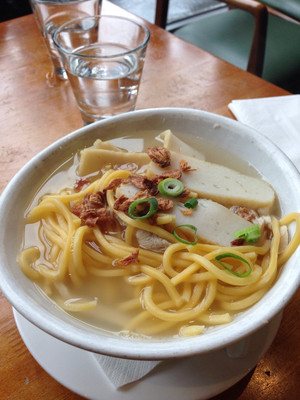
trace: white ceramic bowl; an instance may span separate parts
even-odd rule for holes
[[[216,327],[197,337],[183,338],[155,339],[151,340],[120,337],[100,330],[76,320],[61,310],[39,292],[35,286],[21,271],[16,261],[23,229],[24,212],[37,187],[49,173],[78,150],[90,145],[98,138],[108,137],[117,133],[123,135],[148,131],[159,133],[166,129],[171,129],[174,134],[185,134],[188,140],[197,142],[197,137],[202,137],[208,141],[231,151],[248,160],[273,186],[277,193],[283,215],[293,211],[300,211],[300,179],[298,171],[284,154],[271,142],[255,131],[233,120],[206,112],[186,109],[165,108],[144,110],[125,114],[92,124],[64,137],[47,148],[36,156],[19,171],[6,188],[0,199],[0,283],[2,291],[16,310],[35,325],[58,339],[86,350],[124,358],[145,359],[166,359],[207,353],[225,347],[251,335],[264,326],[282,310],[298,288],[300,280],[300,269],[298,268],[300,248],[282,269],[278,280],[261,301],[235,318],[232,323]]]

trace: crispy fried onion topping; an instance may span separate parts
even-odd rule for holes
[[[81,191],[85,187],[91,183],[91,179],[89,178],[81,178],[77,180],[76,181],[74,185],[74,191],[77,192]]]
[[[118,211],[120,211],[127,212],[130,205],[132,203],[137,200],[148,198],[148,194],[147,191],[138,191],[133,197],[129,198],[124,195],[122,195],[118,198],[117,199],[114,204],[114,209]]]
[[[180,179],[182,176],[182,172],[178,169],[173,169],[175,170],[168,171],[161,174],[155,175],[152,179],[152,181],[158,184],[161,181],[167,178],[169,178]]]
[[[171,158],[171,154],[169,150],[163,147],[151,147],[147,149],[147,153],[152,161],[156,164],[163,168],[170,166]]]
[[[130,183],[132,184],[139,189],[144,190],[146,190],[150,195],[154,196],[158,194],[158,189],[157,185],[153,180],[149,179],[145,176],[141,175],[130,175],[123,183],[128,184],[126,183]]]
[[[193,171],[195,171],[198,169],[193,168],[190,166],[188,164],[185,160],[181,160],[179,166],[180,170],[185,173]]]
[[[110,190],[114,190],[123,183],[124,179],[122,178],[117,178],[110,181],[110,182],[104,189],[104,193],[106,193],[106,191]]]
[[[182,209],[180,210],[183,215],[188,216],[192,215],[193,211],[192,209]]]
[[[109,231],[115,225],[115,221],[113,217],[112,217],[108,208],[106,208],[106,201],[104,193],[99,191],[95,193],[87,193],[82,203],[75,203],[71,209],[72,213],[78,216],[81,220],[83,224],[90,227],[99,226],[103,231]]]
[[[138,257],[139,253],[139,249],[137,249],[127,256],[121,259],[116,260],[116,262],[115,264],[119,266],[127,266],[134,263],[138,263],[139,261]]]
[[[245,239],[243,238],[237,238],[239,239],[234,239],[231,243],[230,242],[231,246],[243,246],[245,242]]]
[[[258,218],[258,214],[253,210],[246,207],[238,206],[232,206],[230,209],[232,212],[245,219],[250,222],[251,222],[255,219]]]
[[[158,188],[156,182],[147,178],[146,176],[142,175],[130,175],[127,179],[119,178],[117,178],[111,181],[108,186],[104,189],[104,193],[108,190],[113,190],[115,189],[122,184],[131,184],[135,186],[137,188],[142,190],[146,190],[151,196],[155,196],[158,192]]]

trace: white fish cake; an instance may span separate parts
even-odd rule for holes
[[[239,216],[220,204],[210,200],[202,199],[198,199],[198,205],[193,211],[191,215],[186,215],[182,214],[181,210],[186,210],[186,208],[177,203],[175,207],[172,209],[172,213],[176,215],[176,225],[187,225],[185,224],[194,225],[197,229],[197,236],[205,242],[225,246],[230,246],[230,242],[234,240],[234,232],[238,230],[243,229],[252,225],[249,221]]]
[[[150,162],[147,173],[148,177],[175,169],[179,169],[180,162],[183,160],[187,162],[190,167],[195,170],[187,172],[183,172],[181,180],[186,188],[197,193],[201,197],[212,200],[227,206],[235,205],[248,207],[254,209],[262,208],[267,209],[271,208],[275,199],[275,193],[272,187],[268,183],[263,180],[245,175],[227,167],[187,156],[182,156],[181,154],[171,151],[171,163],[169,167],[165,168],[160,167],[152,161]]]

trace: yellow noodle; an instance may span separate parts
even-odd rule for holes
[[[65,245],[65,234],[63,237],[54,232],[46,227],[44,227],[43,232],[46,238],[54,245],[60,248],[61,249],[63,249]]]
[[[183,290],[181,296],[185,303],[186,301],[186,303],[190,300],[192,292],[192,286],[190,282],[187,281],[183,283]],[[172,283],[172,279],[173,279],[172,277],[171,281]]]
[[[45,217],[45,221],[46,225],[47,226],[58,236],[62,238],[62,239],[66,237],[67,235],[68,226],[64,218],[59,218],[59,222],[58,219],[58,215],[51,213],[51,214]],[[62,217],[60,214],[59,217]]]
[[[189,326],[182,326],[179,331],[179,335],[182,336],[194,336],[198,335],[203,332],[203,331],[205,327],[204,325],[191,325]]]
[[[70,262],[69,265],[74,267],[69,269],[70,271],[71,278],[72,278],[72,274],[74,274],[82,277],[86,275],[86,270],[85,266],[83,262],[83,254],[82,250],[83,240],[84,236],[89,232],[90,228],[86,226],[81,226],[83,227],[78,228],[73,237],[73,249]]]
[[[287,261],[295,251],[297,248],[299,244],[300,238],[300,214],[298,213],[291,213],[284,217],[279,221],[280,226],[287,225],[288,225],[295,221],[296,223],[296,229],[294,234],[286,249],[279,255],[278,260],[278,265],[279,267]]]
[[[206,325],[217,325],[231,322],[232,321],[232,317],[231,316],[228,312],[226,313],[219,314],[211,313],[205,313],[207,312],[203,313],[197,318],[197,321]]]
[[[125,330],[131,330],[142,323],[149,318],[151,318],[153,314],[147,310],[145,311],[143,311],[138,314],[125,326]],[[162,310],[175,306],[173,301],[171,300],[169,300],[158,304],[158,307]]]
[[[258,254],[265,254],[269,251],[270,247],[270,240],[266,240],[262,246],[249,245],[235,246],[228,248],[222,248],[222,250],[226,251],[230,249],[230,251],[233,250],[238,250],[238,252],[243,253],[247,253],[254,252]],[[190,246],[189,249],[190,252],[200,253],[201,251],[205,253],[205,254],[209,254],[213,252],[213,251],[217,251],[220,250],[220,246],[207,244],[198,243],[198,244],[194,246]]]
[[[229,311],[235,311],[235,312],[243,310],[250,307],[251,306],[261,299],[268,289],[269,288],[265,288],[258,291],[243,299],[242,299],[235,301],[220,301],[219,303],[222,309]]]
[[[78,312],[83,311],[90,310],[95,308],[97,304],[97,299],[96,299],[89,301],[79,302],[75,301],[72,299],[73,300],[68,300],[63,303],[62,308],[63,308],[68,311],[74,312]]]
[[[171,281],[175,286],[182,282],[186,282],[191,275],[193,274],[201,268],[201,265],[198,263],[192,263],[192,264],[181,272],[174,276],[171,280]]]
[[[99,185],[98,190],[102,190],[107,187],[112,180],[119,178],[125,179],[129,177],[131,174],[132,173],[126,170],[110,170],[105,174],[104,174],[100,181],[101,183],[101,185]]]
[[[115,246],[109,243],[109,242],[103,233],[97,228],[93,228],[93,232],[98,242],[106,251],[106,253],[115,259],[121,259],[128,256],[131,252],[124,249],[118,246]]]
[[[125,238],[124,236],[126,244],[131,245],[132,245],[133,241],[133,237],[135,229],[135,228],[129,225],[128,225],[125,230]]]
[[[33,281],[40,280],[41,276],[40,272],[34,269],[32,266],[37,261],[40,256],[40,250],[36,247],[29,247],[23,251],[19,254],[17,260],[23,273],[30,279],[35,280]]]
[[[251,260],[252,265],[254,265],[255,264],[257,260],[258,254],[253,251],[251,252],[249,252],[245,253],[245,254],[249,260]]]
[[[173,255],[178,252],[186,249],[186,245],[182,243],[176,243],[172,245],[171,245],[165,250],[163,258],[164,271],[167,274],[171,277],[173,277],[177,275],[177,271],[175,270],[174,269],[172,258]]]
[[[256,282],[260,276],[257,270],[254,270],[249,276],[245,277],[239,277],[232,274],[225,270],[221,270],[218,266],[215,265],[205,257],[198,255],[194,253],[190,253],[188,254],[186,253],[181,256],[185,258],[191,260],[189,261],[197,262],[203,266],[206,270],[214,275],[215,279],[218,279],[229,284],[240,286],[244,286],[250,283]],[[215,255],[224,253],[224,251],[220,250],[214,253]],[[236,251],[230,251],[235,254],[240,254]],[[251,260],[247,260],[250,264],[251,264]],[[244,258],[247,259],[247,257],[243,255]]]
[[[140,294],[142,289],[140,289],[137,293],[137,297],[135,297],[129,300],[123,302],[118,305],[118,307],[120,310],[127,311],[138,308],[141,309],[141,307]],[[166,295],[163,293],[158,293],[158,294],[154,296],[156,301],[161,302],[166,301]]]
[[[56,216],[56,221],[59,226],[62,230],[62,232],[66,232],[68,228],[68,226],[65,220],[62,215],[58,214],[54,215]],[[77,217],[74,218],[77,219]]]
[[[143,272],[161,283],[165,288],[170,297],[174,302],[177,307],[178,307],[183,303],[183,299],[177,291],[174,285],[170,279],[162,272],[157,269],[151,267],[144,264],[141,268],[142,272]]]
[[[187,279],[189,282],[193,283],[207,281],[213,279],[214,279],[214,275],[212,273],[205,271],[207,272],[195,273]]]
[[[116,171],[112,170],[108,170],[102,177],[93,182],[84,189],[76,193],[68,194],[69,193],[64,194],[54,195],[45,195],[42,199],[50,199],[55,198],[65,203],[68,202],[73,202],[83,198],[87,194],[91,192],[96,192],[104,189],[108,184],[117,174],[117,177],[122,177],[127,178],[130,174],[130,172],[124,170],[122,171],[120,170]]]
[[[153,283],[153,279],[152,277],[147,275],[141,274],[142,275],[131,276],[127,278],[127,282],[132,285],[148,285]]]
[[[102,262],[102,264],[97,261],[96,261],[88,255],[84,253],[83,257],[84,263],[86,267],[87,272],[92,274],[92,275],[105,277],[109,277],[128,276],[129,272],[128,269],[124,268],[120,268],[114,267],[112,269],[112,261],[111,259],[110,263],[104,264]]]
[[[210,281],[208,284],[207,293],[201,302],[195,307],[191,310],[179,311],[176,313],[162,310],[153,302],[152,297],[152,287],[146,287],[143,293],[143,298],[146,309],[152,314],[158,318],[167,321],[177,321],[177,322],[195,318],[204,311],[208,309],[212,303],[214,299],[216,291],[216,281]]]
[[[180,311],[189,310],[193,308],[199,303],[204,291],[204,285],[202,282],[201,284],[197,284],[193,286],[192,292],[190,297],[189,299],[183,307],[181,307]],[[153,300],[156,301],[155,295],[154,297],[153,295]]]
[[[158,253],[149,251],[150,250],[146,250],[139,248],[139,261],[144,263],[147,264],[154,264],[158,266],[161,264],[162,260],[162,255]],[[137,248],[129,245],[126,243],[115,237],[107,235],[105,235],[105,239],[111,244],[114,246],[119,248],[125,250],[127,255],[137,250]]]
[[[70,258],[71,254],[71,248],[72,240],[75,229],[75,227],[68,214],[66,212],[66,218],[68,221],[69,225],[69,229],[67,237],[63,248],[62,249],[61,253],[59,254],[58,265],[58,269],[55,271],[49,271],[43,268],[43,270],[41,267],[41,274],[46,277],[54,279],[63,279],[67,272]]]
[[[124,269],[103,269],[95,268],[91,266],[88,266],[87,269],[88,272],[93,275],[103,277],[110,277],[127,276],[128,274],[128,272]]]
[[[53,264],[59,256],[59,252],[61,251],[60,245],[59,247],[58,245],[54,243],[50,249],[49,260],[49,262]]]
[[[99,268],[104,265],[111,265],[113,260],[113,258],[109,256],[107,256],[97,251],[91,247],[85,244],[83,246],[83,252],[90,258],[94,260],[97,264]]]
[[[171,223],[175,223],[176,217],[175,219],[175,215],[169,214],[157,213],[156,222],[159,225],[165,225]]]

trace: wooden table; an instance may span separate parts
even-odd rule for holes
[[[1,167],[0,192],[17,171],[35,154],[59,138],[82,126],[81,116],[77,108],[68,82],[55,82],[49,78],[50,64],[44,44],[33,17],[30,15],[0,24],[0,121],[1,144],[0,163]],[[151,34],[137,108],[170,107],[187,107],[205,110],[232,117],[227,107],[231,100],[235,99],[277,96],[289,94],[279,88],[218,59],[199,49],[178,39],[171,34],[149,23]],[[267,353],[254,370],[239,383],[222,395],[217,396],[217,399],[262,400],[295,400],[300,398],[300,294],[299,292],[285,309],[282,323],[276,339]],[[77,400],[82,398],[62,386],[49,376],[35,361],[23,343],[17,330],[10,305],[0,291],[0,400]],[[126,12],[104,1],[103,12],[107,14],[128,14]]]

